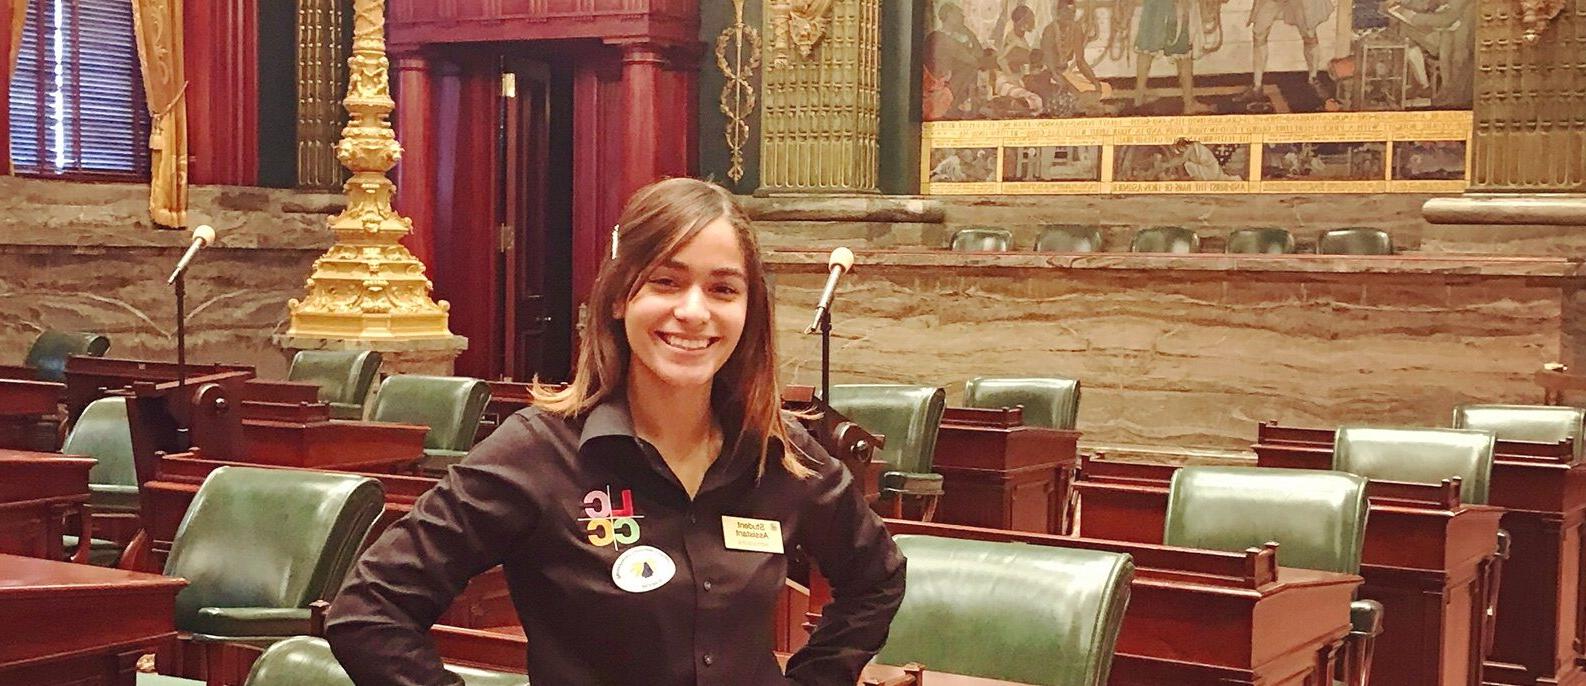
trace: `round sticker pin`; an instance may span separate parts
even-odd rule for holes
[[[660,587],[668,582],[675,576],[676,570],[675,563],[666,553],[652,546],[638,546],[623,552],[617,559],[612,570],[612,578],[616,585],[623,590],[633,593],[644,593]]]

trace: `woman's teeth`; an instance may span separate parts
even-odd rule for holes
[[[711,342],[709,338],[692,338],[682,337],[665,334],[660,334],[660,338],[669,345],[681,349],[690,351],[703,349],[709,346]]]

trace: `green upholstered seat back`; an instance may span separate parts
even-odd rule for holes
[[[1102,238],[1100,229],[1096,227],[1078,226],[1056,226],[1043,229],[1039,235],[1033,249],[1038,252],[1096,252],[1102,249]]]
[[[1058,377],[1010,378],[977,377],[966,382],[964,400],[966,407],[993,408],[1023,406],[1023,417],[1026,424],[1058,429],[1074,429],[1080,396],[1080,381]]]
[[[319,385],[318,400],[328,403],[341,403],[351,405],[362,405],[378,372],[381,362],[381,353],[365,350],[332,351],[304,350],[295,354],[287,376],[289,381],[312,383]]]
[[[1553,443],[1574,439],[1574,460],[1581,461],[1586,443],[1586,409],[1562,406],[1481,404],[1460,405],[1454,410],[1453,427],[1458,428],[1493,431],[1497,440]]]
[[[425,441],[425,448],[464,451],[471,448],[490,395],[489,385],[483,381],[471,378],[412,375],[393,375],[383,381],[369,417],[374,421],[424,425],[430,428]]]
[[[1243,467],[1187,467],[1177,470],[1172,481],[1164,533],[1165,545],[1236,552],[1274,542],[1279,543],[1279,565],[1356,574],[1360,565],[1367,517],[1366,478],[1352,474],[1330,471]]]
[[[1395,253],[1391,237],[1385,230],[1356,227],[1331,230],[1323,233],[1318,239],[1317,250],[1318,254],[1351,255],[1385,255]]]
[[[24,364],[34,370],[40,380],[64,382],[66,358],[73,355],[103,357],[110,347],[110,338],[100,334],[85,332],[69,332],[46,330],[37,337],[27,353]]]
[[[877,452],[894,470],[917,473],[930,473],[941,419],[945,406],[945,391],[937,387],[887,384],[858,384],[854,385],[834,385],[830,390],[830,405],[837,411],[871,432],[885,435],[885,447]]]
[[[322,637],[296,636],[277,642],[270,647],[255,661],[243,686],[354,686],[354,682],[336,660],[328,643]],[[526,676],[507,674],[463,667],[447,667],[451,671],[460,676],[466,686],[526,686],[530,683]]]
[[[330,598],[339,587],[373,521],[384,508],[383,489],[377,480],[350,474],[276,469],[222,467],[212,472],[200,488],[180,524],[163,573],[190,581],[177,597],[177,628],[190,627],[200,608],[211,607],[306,608],[312,601]]]
[[[952,235],[949,246],[952,251],[1008,251],[1012,245],[1012,233],[1006,230],[990,227],[972,227],[959,230]]]
[[[1340,427],[1335,436],[1333,468],[1374,479],[1435,484],[1451,477],[1461,477],[1461,502],[1473,504],[1487,504],[1493,459],[1494,437],[1493,432],[1463,429]]]
[[[1294,240],[1292,234],[1284,228],[1248,228],[1235,231],[1228,236],[1225,253],[1257,254],[1281,254],[1294,252]]]
[[[895,540],[908,560],[908,582],[904,599],[877,662],[896,665],[917,662],[933,670],[1047,686],[1099,686],[1107,682],[1116,640],[1129,597],[1133,566],[1129,555],[1068,548],[900,534]]]
[[[61,448],[63,454],[93,457],[98,461],[89,474],[89,483],[129,486],[138,486],[134,463],[131,433],[125,397],[106,397],[94,401],[88,405],[66,438]]]
[[[1160,226],[1143,229],[1137,232],[1131,242],[1130,251],[1138,253],[1193,253],[1199,251],[1199,236],[1193,231],[1184,227],[1170,226]]]

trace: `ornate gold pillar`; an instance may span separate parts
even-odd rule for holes
[[[275,341],[289,349],[373,349],[386,354],[388,371],[449,373],[455,355],[466,348],[467,340],[448,330],[448,303],[431,300],[432,283],[425,276],[425,266],[398,241],[411,230],[411,220],[396,213],[390,202],[396,188],[386,175],[400,158],[401,150],[388,119],[395,106],[390,94],[389,68],[384,39],[384,0],[357,0],[348,92],[344,102],[350,118],[337,149],[338,158],[353,174],[344,187],[348,197],[347,210],[328,221],[337,241],[318,261],[306,283],[307,295],[302,301],[289,300],[290,328]]]
[[[298,0],[297,48],[298,120],[297,134],[298,184],[300,188],[332,190],[340,187],[347,177],[336,156],[336,145],[346,117],[337,97],[346,90],[347,70],[343,57],[346,53],[344,0]]]
[[[787,193],[876,193],[879,118],[879,0],[768,0],[763,20],[764,48],[762,87],[763,114],[761,160],[761,187],[756,194]]]
[[[1424,213],[1428,222],[1450,224],[1537,224],[1586,225],[1586,97],[1586,0],[1482,0],[1477,35],[1477,66],[1470,161],[1471,183],[1463,197],[1434,199],[1425,204]]]

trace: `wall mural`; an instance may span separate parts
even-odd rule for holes
[[[1474,65],[1475,0],[929,0],[923,47],[922,113],[925,120],[921,174],[926,192],[955,193],[1408,191],[1463,191]]]

